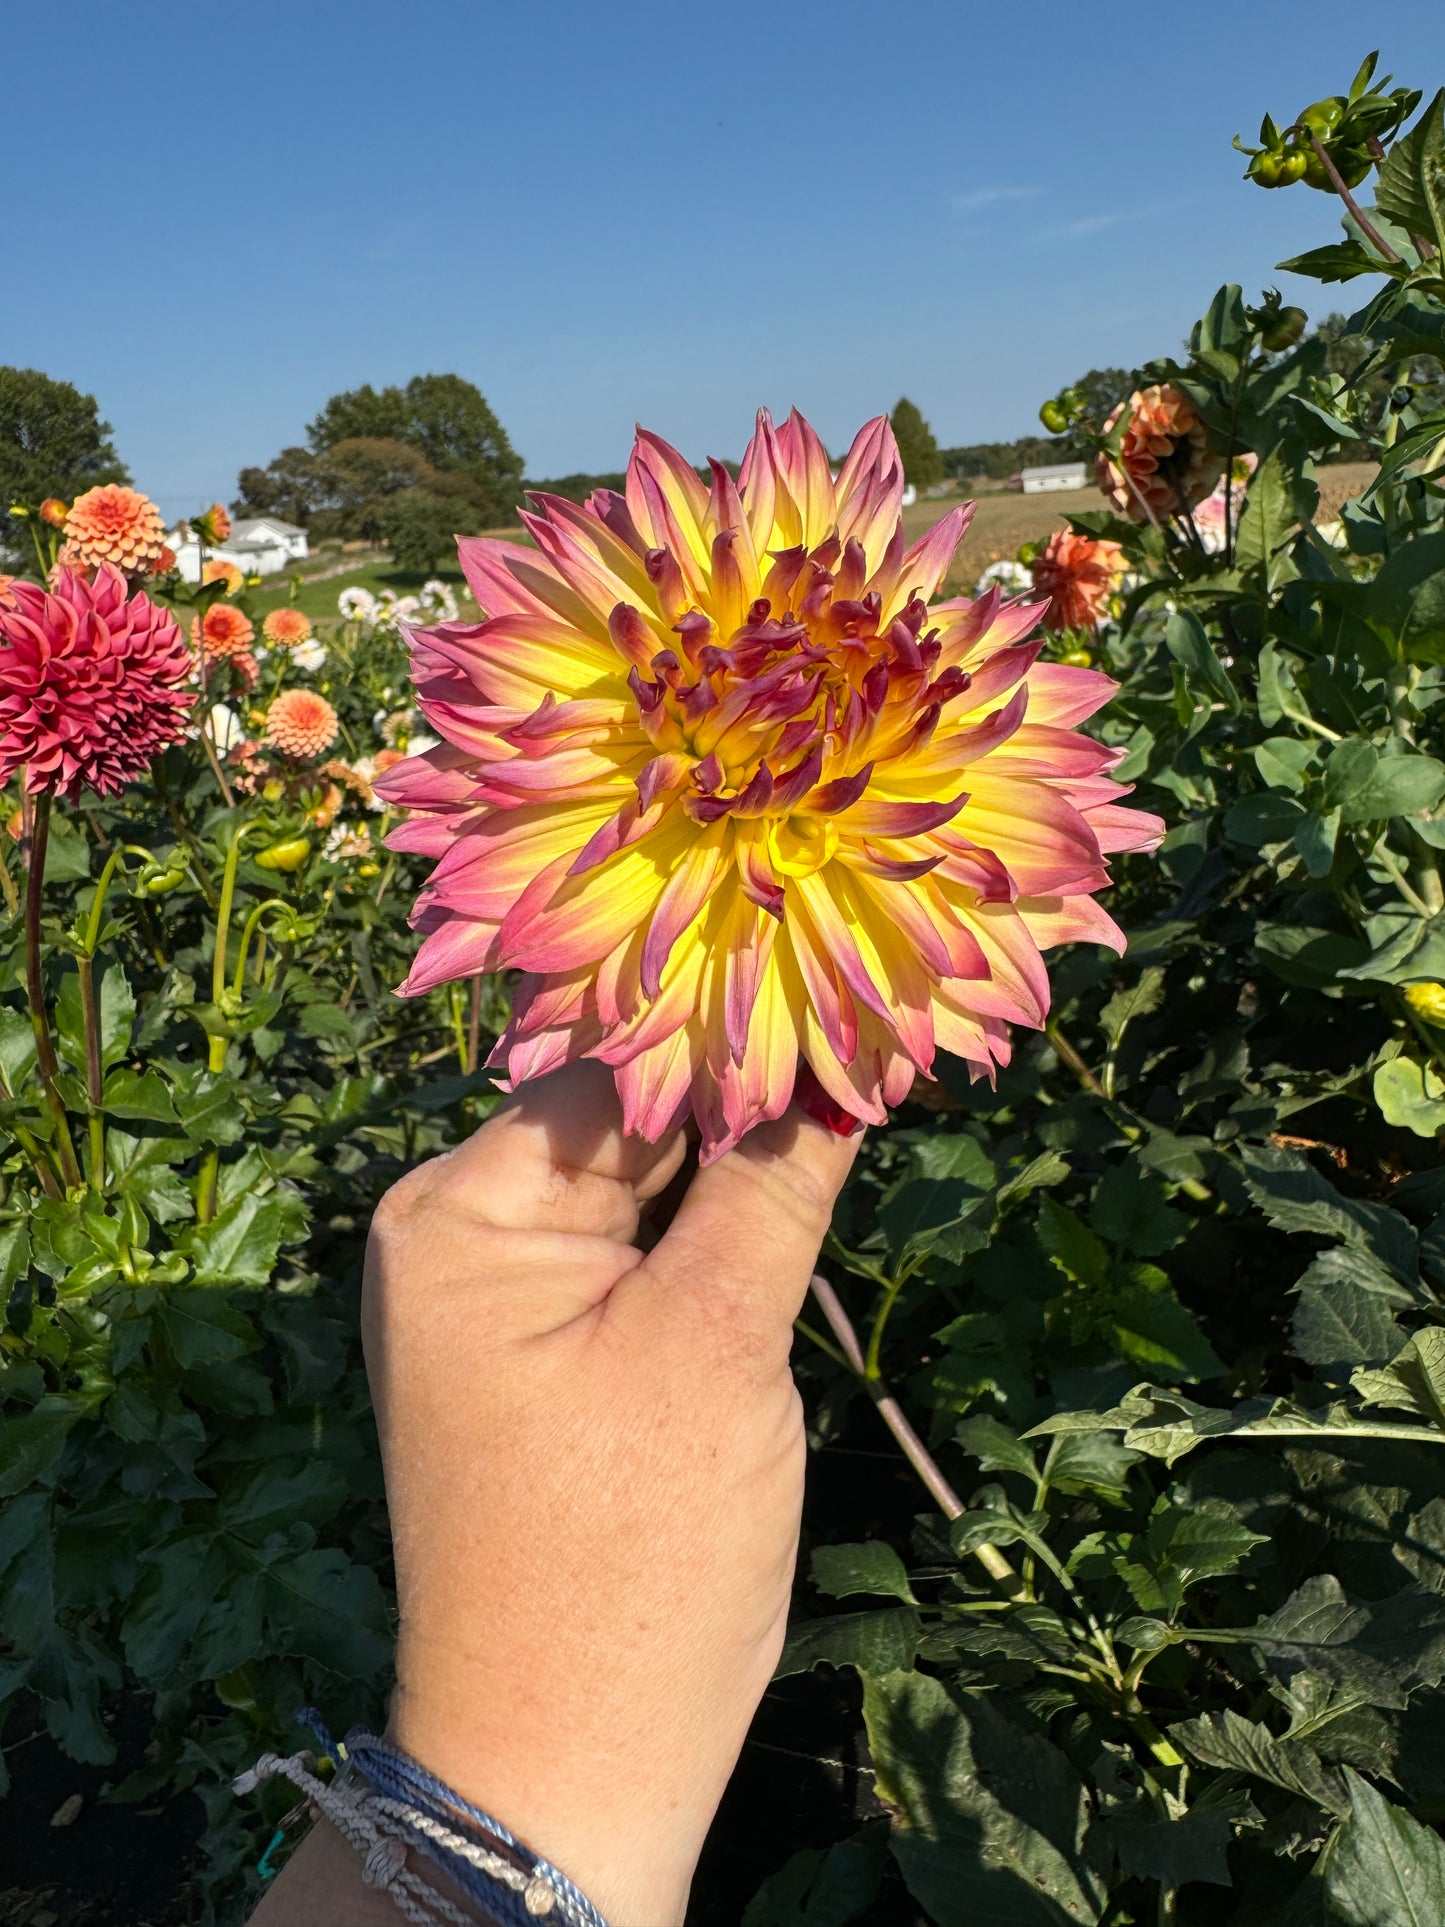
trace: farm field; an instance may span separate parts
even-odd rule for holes
[[[952,594],[966,590],[990,563],[1013,556],[1024,543],[1045,540],[1067,517],[1099,506],[1098,490],[1092,488],[1035,496],[1001,490],[978,493],[975,514],[946,584]],[[314,560],[325,573],[305,572],[294,605],[318,623],[336,617],[337,600],[344,588],[360,586],[377,595],[389,589],[399,596],[416,592],[425,577],[395,569],[386,550],[377,549],[357,558],[354,566],[337,573],[335,552],[323,550]],[[1376,471],[1372,462],[1326,466],[1320,473],[1320,523],[1336,517],[1343,502],[1362,490]],[[912,543],[966,495],[956,493],[922,499],[903,511],[904,537]],[[252,592],[251,601],[261,616],[292,600],[290,575],[268,578]],[[465,609],[467,593],[461,571],[453,561],[432,573],[453,585]],[[525,543],[530,539],[513,525],[486,532],[498,538]]]

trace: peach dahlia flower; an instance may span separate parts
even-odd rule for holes
[[[265,737],[267,744],[292,760],[310,760],[318,756],[335,741],[339,725],[336,711],[324,697],[311,690],[293,689],[278,695],[266,714]]]
[[[229,559],[219,558],[209,558],[203,565],[201,579],[203,586],[218,581],[226,583],[226,595],[233,597],[245,586],[245,575],[239,565]]]
[[[312,623],[299,609],[286,605],[271,611],[263,621],[263,634],[268,642],[276,646],[293,648],[307,641],[312,636]]]
[[[1187,396],[1170,382],[1136,391],[1113,411],[1104,427],[1112,431],[1127,409],[1127,422],[1117,461],[1100,452],[1095,466],[1098,485],[1118,512],[1137,522],[1178,515],[1210,494],[1223,471],[1224,462],[1207,449],[1207,428]]]
[[[113,484],[93,488],[76,497],[64,520],[65,545],[61,557],[70,566],[93,568],[109,562],[127,574],[146,572],[164,547],[165,528],[159,510],[148,497],[131,488]]]
[[[192,617],[190,634],[193,646],[203,651],[208,662],[234,657],[247,651],[254,638],[254,626],[244,612],[227,602],[214,602],[201,618]]]
[[[1125,561],[1120,545],[1061,530],[1052,535],[1030,565],[1034,592],[1050,600],[1042,618],[1043,627],[1056,634],[1066,629],[1092,627],[1103,619],[1124,575]]]
[[[1041,950],[1070,939],[1123,944],[1093,895],[1107,882],[1107,852],[1152,847],[1163,830],[1157,819],[1120,808],[1114,752],[1073,730],[1115,687],[1102,674],[1038,661],[1037,608],[991,595],[933,603],[972,510],[960,506],[906,551],[900,523],[902,464],[886,417],[863,427],[834,482],[822,442],[796,413],[779,429],[763,413],[736,484],[718,463],[709,489],[676,449],[640,431],[623,494],[600,489],[583,506],[541,495],[525,520],[541,554],[482,537],[459,543],[462,564],[486,620],[418,630],[411,639],[420,706],[442,742],[376,780],[378,793],[416,813],[389,842],[439,859],[413,919],[426,935],[404,988],[409,995],[481,970],[520,969],[513,1020],[493,1055],[514,1084],[582,1056],[612,1067],[629,1129],[654,1139],[692,1109],[709,1159],[790,1104],[802,1060],[848,1118],[880,1122],[944,1049],[986,1076],[1009,1057],[1008,1024],[1042,1025],[1050,996]]]

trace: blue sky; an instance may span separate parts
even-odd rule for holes
[[[622,465],[635,419],[657,428],[694,456],[740,454],[756,406],[801,406],[833,447],[906,391],[946,445],[1028,432],[1040,399],[1086,368],[1173,350],[1221,280],[1282,284],[1314,312],[1340,298],[1273,272],[1274,261],[1335,235],[1333,202],[1304,188],[1268,195],[1243,182],[1230,137],[1345,85],[1378,31],[1384,66],[1429,91],[1445,80],[1445,7],[1437,0],[1395,0],[1374,25],[1340,0],[1106,0],[982,6],[970,0],[779,0],[736,7],[629,0],[498,5],[492,0],[252,0],[244,8],[74,0],[68,8],[9,8],[4,29],[6,192],[0,210],[0,359],[38,367],[95,392],[137,481],[173,512],[232,495],[238,466],[270,459],[337,388],[454,369],[482,386],[535,476]]]

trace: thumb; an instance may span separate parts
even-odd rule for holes
[[[732,1152],[698,1171],[665,1236],[637,1270],[623,1281],[614,1297],[632,1300],[644,1318],[650,1304],[671,1314],[680,1304],[705,1294],[709,1317],[725,1305],[763,1334],[788,1333],[801,1306],[836,1201],[863,1140],[861,1132],[843,1139],[794,1106],[780,1120],[755,1127]]]

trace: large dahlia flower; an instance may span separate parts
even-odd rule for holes
[[[60,559],[64,565],[80,568],[93,568],[109,563],[128,574],[146,573],[165,546],[165,526],[158,508],[148,497],[129,487],[113,484],[94,487],[75,498],[64,520],[65,544]]]
[[[414,919],[426,935],[404,989],[415,995],[456,977],[513,966],[524,973],[495,1056],[514,1084],[584,1055],[613,1067],[628,1129],[655,1138],[692,1108],[710,1158],[789,1105],[802,1060],[849,1118],[879,1122],[944,1049],[985,1075],[1009,1058],[1008,1024],[1042,1025],[1050,996],[1041,949],[1071,939],[1123,944],[1093,894],[1107,882],[1106,853],[1153,846],[1163,826],[1119,806],[1113,752],[1073,730],[1114,688],[1100,673],[1037,661],[1039,606],[960,598],[930,604],[970,518],[961,506],[906,550],[899,515],[904,476],[886,417],[862,429],[835,480],[819,438],[796,413],[779,429],[763,414],[736,483],[715,463],[710,490],[675,449],[641,432],[622,494],[598,490],[584,506],[541,495],[526,521],[541,554],[482,538],[460,542],[462,564],[486,620],[419,631],[411,639],[420,706],[444,741],[377,780],[379,793],[416,813],[391,836],[392,845],[439,858]]]
[[[1059,530],[1049,539],[1030,564],[1034,592],[1049,599],[1042,617],[1043,626],[1052,632],[1096,626],[1106,616],[1125,572],[1125,559],[1119,544]]]
[[[59,571],[52,592],[30,582],[15,581],[0,602],[0,784],[23,766],[30,793],[58,792],[74,800],[85,787],[106,795],[139,778],[159,751],[182,738],[193,698],[192,661],[174,617],[139,593],[127,599],[125,579],[115,567],[102,563],[93,582],[78,571]]]
[[[1208,451],[1206,426],[1187,396],[1170,382],[1136,391],[1113,411],[1104,427],[1111,431],[1127,411],[1126,424],[1117,460],[1101,452],[1095,465],[1098,485],[1118,512],[1137,522],[1180,515],[1210,494],[1223,471],[1224,461]]]

